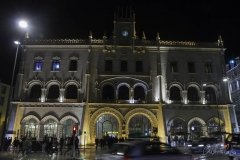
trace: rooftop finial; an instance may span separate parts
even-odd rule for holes
[[[92,39],[93,38],[91,30],[89,34],[89,39]]]
[[[104,32],[103,38],[104,40],[107,39],[106,32]]]
[[[224,43],[220,34],[218,37],[218,45],[219,47],[223,47],[224,45]]]
[[[142,40],[146,40],[145,32],[143,30],[142,36]]]
[[[159,32],[157,32],[157,35],[156,40],[159,41],[160,39]]]

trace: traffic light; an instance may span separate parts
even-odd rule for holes
[[[75,135],[77,130],[77,126],[75,125],[73,125],[73,134]]]

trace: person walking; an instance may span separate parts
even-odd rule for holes
[[[99,140],[96,136],[95,140],[96,150],[97,150],[99,144]]]

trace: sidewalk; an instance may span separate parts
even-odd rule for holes
[[[106,149],[102,150],[99,148],[96,152],[95,146],[86,146],[86,148],[82,147],[80,149],[80,154],[78,155],[76,154],[74,159],[70,154],[62,155],[60,155],[60,153],[55,154],[53,157],[46,154],[47,153],[38,152],[32,153],[26,156],[22,156],[20,153],[19,155],[12,153],[14,152],[0,152],[0,160],[66,160],[79,159],[90,160],[94,160],[97,156],[98,155],[106,152],[108,150]],[[65,149],[63,152],[64,153]]]

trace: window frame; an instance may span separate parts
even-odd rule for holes
[[[143,71],[143,61],[141,60],[136,60],[135,63],[135,71],[138,73],[142,73]],[[140,69],[138,69],[139,67],[140,64]],[[138,63],[139,63],[139,64],[138,65]]]
[[[54,72],[59,72],[60,70],[60,60],[58,59],[52,59],[51,67],[51,71]],[[59,66],[58,69],[53,69],[55,68],[54,65],[55,64],[56,66],[57,61]]]
[[[76,59],[70,59],[69,63],[69,67],[68,71],[71,72],[77,72],[78,70],[78,60]],[[74,62],[76,63],[73,63]]]
[[[171,73],[178,73],[178,62],[176,61],[171,61],[170,64],[170,69]]]
[[[120,63],[120,71],[123,72],[128,72],[128,61],[126,60],[121,60]]]
[[[112,72],[113,70],[113,60],[109,59],[107,59],[103,62],[105,62],[104,65],[104,71],[107,72]]]
[[[193,74],[197,73],[196,72],[196,67],[195,62],[192,61],[187,63],[188,69],[188,73]]]

